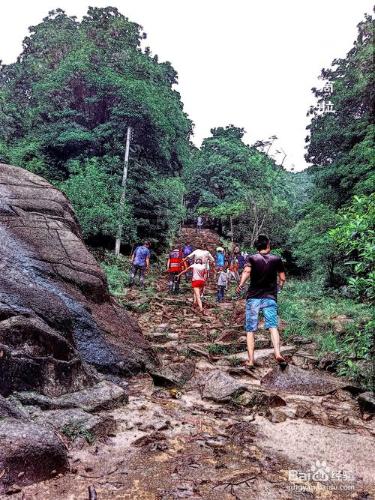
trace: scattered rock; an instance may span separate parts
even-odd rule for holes
[[[296,366],[289,365],[285,368],[276,367],[269,372],[261,381],[262,386],[270,389],[298,394],[310,394],[319,395],[328,394],[336,390],[345,386],[345,382],[338,379],[325,373],[311,370],[304,370]]]
[[[311,339],[301,336],[296,335],[289,338],[295,345],[304,345],[309,344],[311,343]]]
[[[195,364],[191,362],[179,362],[169,366],[165,365],[159,369],[150,372],[155,384],[160,386],[169,387],[181,387],[187,383],[194,375],[195,369]]]
[[[287,416],[284,412],[280,411],[277,409],[273,409],[269,412],[266,414],[267,418],[273,423],[279,423],[284,421],[287,420]]]
[[[201,393],[203,399],[210,399],[219,402],[228,402],[236,398],[246,390],[247,386],[240,384],[236,379],[221,371],[217,370],[204,375],[203,387]]]
[[[322,370],[334,372],[336,370],[338,363],[339,359],[338,358],[338,354],[334,353],[326,353],[320,360],[318,366],[318,368]]]
[[[366,392],[359,395],[358,400],[359,405],[362,412],[365,413],[371,414],[375,414],[375,393],[373,392]]]
[[[152,433],[137,439],[133,443],[134,446],[139,447],[145,447],[151,451],[164,451],[168,449],[168,446],[166,442],[166,435],[161,432],[156,431]]]
[[[209,370],[216,370],[215,365],[207,361],[203,360],[199,360],[195,365],[196,370],[204,371]]]
[[[268,366],[275,363],[274,354],[273,349],[259,349],[255,351],[255,361],[258,366]],[[244,361],[248,359],[248,355],[247,351],[242,352],[225,356],[225,358],[230,359],[235,359],[240,361]],[[296,350],[296,346],[283,346],[280,350],[283,355],[293,354]]]
[[[311,404],[302,403],[297,405],[295,414],[296,418],[311,418],[313,417],[312,408]]]
[[[267,349],[271,347],[272,347],[271,339],[269,334],[267,335],[257,334],[255,337],[255,349],[261,350],[259,349]]]
[[[13,485],[21,486],[48,479],[58,473],[64,473],[68,468],[68,464],[67,451],[63,443],[52,430],[47,427],[31,422],[27,422],[10,418],[0,420],[0,471],[4,471],[3,475],[0,479],[0,493],[4,493]]]
[[[74,409],[44,411],[34,416],[33,421],[43,426],[49,426],[65,435],[69,438],[73,440],[79,437],[83,437],[89,442],[95,439],[103,438],[115,432],[116,424],[113,418],[109,416],[104,416],[92,415],[80,409]]]
[[[267,414],[266,413],[266,417],[272,422],[275,423],[279,423],[284,421],[288,419],[288,418],[292,419],[296,418],[296,409],[291,408],[286,406],[286,407],[275,408],[271,408]]]
[[[28,414],[24,411],[19,408],[16,404],[12,404],[11,402],[0,395],[0,418],[10,417],[15,418],[27,418]]]
[[[105,410],[110,410],[128,402],[128,397],[124,389],[119,386],[108,381],[102,381],[94,386],[80,391],[66,394],[56,398],[47,397],[37,393],[31,392],[26,392],[14,393],[14,395],[22,404],[27,405],[39,406],[41,408],[46,410],[76,408],[80,408],[85,411],[90,412],[95,412]]]
[[[295,365],[305,369],[311,369],[317,366],[319,362],[318,357],[313,355],[308,352],[303,350],[300,350],[293,354],[292,359],[292,363]]]
[[[337,333],[342,333],[347,329],[348,325],[353,324],[354,320],[345,315],[339,315],[337,316],[332,318],[332,322],[334,330]]]
[[[285,406],[286,404],[285,400],[278,395],[267,391],[259,386],[247,386],[247,390],[237,398],[236,402],[242,406],[252,408],[253,410],[257,410],[265,408],[275,408],[281,406]]]
[[[233,341],[237,339],[239,335],[239,332],[236,330],[230,329],[232,330],[226,331],[216,340],[221,342],[222,341],[224,342],[229,341]]]

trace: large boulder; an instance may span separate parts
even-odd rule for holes
[[[201,389],[201,394],[202,398],[211,400],[222,403],[225,402],[232,402],[247,390],[247,386],[238,382],[238,381],[226,373],[219,370],[215,370],[207,374],[204,374],[199,382]]]
[[[32,422],[28,422],[11,418],[6,418],[0,421],[0,494],[6,492],[8,488],[16,484],[20,486],[47,479],[59,473],[65,472],[68,468],[67,450],[61,439],[50,428]]]
[[[82,241],[80,229],[70,203],[62,193],[43,179],[21,168],[0,164],[0,394],[6,396],[15,391],[33,390],[49,396],[57,396],[66,392],[79,390],[93,383],[96,378],[95,370],[90,369],[90,364],[100,371],[121,375],[131,375],[156,363],[154,353],[135,322],[110,296],[105,277],[99,266]]]
[[[15,392],[11,399],[17,401],[23,405],[39,407],[44,410],[79,408],[88,412],[96,412],[106,410],[111,410],[120,406],[128,402],[128,396],[123,388],[109,381],[103,381],[91,387],[75,392],[62,395],[58,397],[50,397],[33,392]]]
[[[339,389],[347,386],[347,383],[324,372],[311,370],[305,370],[297,366],[289,365],[285,368],[277,366],[264,376],[261,381],[261,385],[266,388],[270,389],[274,391],[306,395],[323,395],[331,393]]]

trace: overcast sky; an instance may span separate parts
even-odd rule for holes
[[[20,0],[2,1],[0,3],[0,59],[5,63],[14,62],[21,50],[22,39],[26,36],[28,26],[36,24],[51,10],[60,7],[68,14],[80,18],[87,10],[88,5],[103,7],[110,5],[116,7],[131,20],[141,24],[148,35],[147,43],[160,60],[170,60],[179,75],[179,88],[186,111],[195,124],[194,142],[199,145],[204,137],[208,136],[212,127],[234,124],[245,128],[247,132],[245,139],[249,144],[275,134],[279,138],[272,151],[283,148],[287,155],[285,166],[299,170],[306,166],[303,156],[307,122],[306,113],[313,100],[310,88],[320,83],[317,78],[322,67],[328,67],[334,58],[345,56],[356,37],[356,26],[362,19],[365,12],[371,13],[373,0],[129,0],[39,0],[32,2]]]

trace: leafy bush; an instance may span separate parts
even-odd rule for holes
[[[339,218],[337,226],[329,232],[329,236],[334,244],[336,244],[345,254],[347,269],[350,274],[348,281],[349,287],[355,294],[358,299],[373,301],[375,300],[375,193],[368,196],[355,196],[351,205],[339,213]]]
[[[114,177],[107,174],[97,158],[93,158],[81,164],[77,161],[72,169],[72,161],[70,168],[72,175],[65,181],[58,184],[59,188],[65,193],[70,200],[74,208],[80,223],[84,238],[100,234],[105,235],[116,235],[119,219],[119,203],[121,192],[120,186],[116,182]],[[131,207],[126,203],[122,217],[124,241],[128,243],[135,238],[135,223],[131,211]]]
[[[328,353],[333,353],[337,355],[338,373],[356,380],[364,386],[374,389],[374,378],[373,365],[375,340],[374,335],[375,320],[371,306],[365,303],[357,303],[355,300],[343,297],[337,292],[329,294],[327,290],[323,290],[320,282],[291,280],[286,286],[279,298],[280,316],[287,323],[282,335],[288,338],[294,335],[303,336],[317,343],[317,354],[321,357]],[[347,321],[339,332],[335,325],[335,319],[339,316],[345,317]]]
[[[328,234],[329,230],[335,227],[337,220],[337,216],[331,208],[325,205],[308,205],[305,209],[305,215],[294,227],[290,233],[290,244],[293,251],[293,255],[299,265],[304,271],[312,274],[314,279],[321,278],[330,286],[338,284],[343,284],[341,265],[342,257],[337,247]]]
[[[104,260],[101,262],[101,266],[106,275],[110,292],[115,295],[123,294],[124,289],[129,283],[130,268],[130,264],[129,260],[121,256],[117,258],[112,254],[107,253]]]

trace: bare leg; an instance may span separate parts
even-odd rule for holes
[[[199,308],[202,313],[203,309],[201,298],[201,289],[199,288],[195,288],[193,289],[194,295],[195,303],[197,303]]]
[[[249,366],[254,366],[254,355],[255,345],[254,332],[247,332],[247,346],[248,354],[249,358],[246,364]]]
[[[275,355],[276,360],[281,361],[285,361],[280,352],[280,340],[279,333],[277,328],[270,328],[269,331],[270,329],[271,338],[274,349]]]

